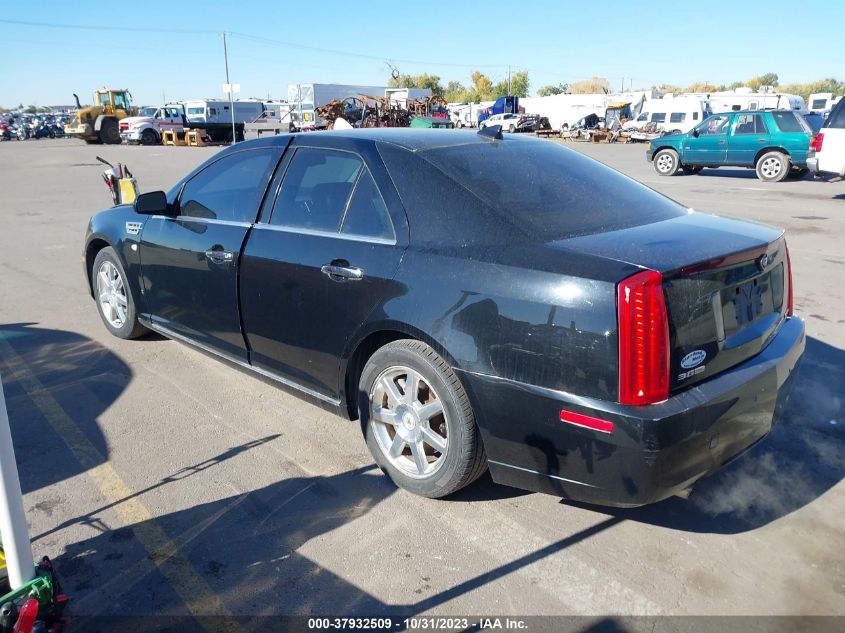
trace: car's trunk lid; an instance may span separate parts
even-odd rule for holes
[[[754,223],[695,213],[686,216],[627,229],[563,240],[555,245],[567,250],[606,257],[657,271],[663,274],[663,286],[669,321],[670,347],[670,391],[682,389],[734,366],[755,355],[766,345],[786,316],[788,283],[788,270],[785,243],[781,230]]]

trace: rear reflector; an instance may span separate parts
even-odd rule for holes
[[[662,275],[655,271],[647,270],[636,274],[619,283],[617,290],[618,325],[619,341],[619,400],[622,404],[645,405],[667,400],[669,390],[669,341],[668,320],[662,284]]]
[[[787,297],[787,309],[786,316],[789,317],[793,316],[794,312],[793,283],[793,279],[790,255],[789,254],[788,246],[785,247],[786,253],[787,280],[788,284]]]
[[[560,421],[592,429],[607,433],[612,433],[614,429],[613,422],[585,415],[565,410],[560,410]]]

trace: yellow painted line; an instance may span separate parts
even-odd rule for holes
[[[79,427],[40,382],[25,362],[5,339],[0,338],[0,358],[12,373],[11,378],[22,387],[50,425],[94,482],[102,495],[108,502],[116,504],[115,509],[126,524],[132,524],[133,532],[163,576],[183,601],[193,616],[216,616],[212,622],[205,618],[199,618],[200,624],[210,633],[226,632],[243,633],[243,629],[220,599],[181,553],[178,547],[154,521],[152,513],[138,498],[132,496],[133,492],[117,473],[114,468],[87,438]]]

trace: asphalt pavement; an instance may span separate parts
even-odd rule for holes
[[[589,507],[493,484],[488,476],[448,500],[429,500],[398,490],[374,467],[357,426],[161,336],[122,342],[107,333],[86,290],[80,257],[87,217],[111,204],[95,155],[129,164],[143,190],[165,189],[214,152],[214,148],[91,146],[66,139],[0,143],[0,364],[35,555],[54,558],[77,615],[147,614],[231,616],[296,614],[357,615],[428,613],[458,615],[845,615],[845,283],[845,182],[804,180],[774,184],[758,182],[751,170],[709,169],[696,176],[659,177],[645,160],[643,145],[568,144],[698,211],[721,213],[785,227],[794,269],[796,313],[806,320],[808,343],[793,397],[783,419],[765,442],[700,485],[693,496],[628,511]],[[233,620],[231,630],[249,629]]]

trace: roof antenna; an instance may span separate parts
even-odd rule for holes
[[[487,126],[480,129],[476,134],[483,138],[491,140],[502,140],[503,138],[501,125],[493,125],[491,126]]]

